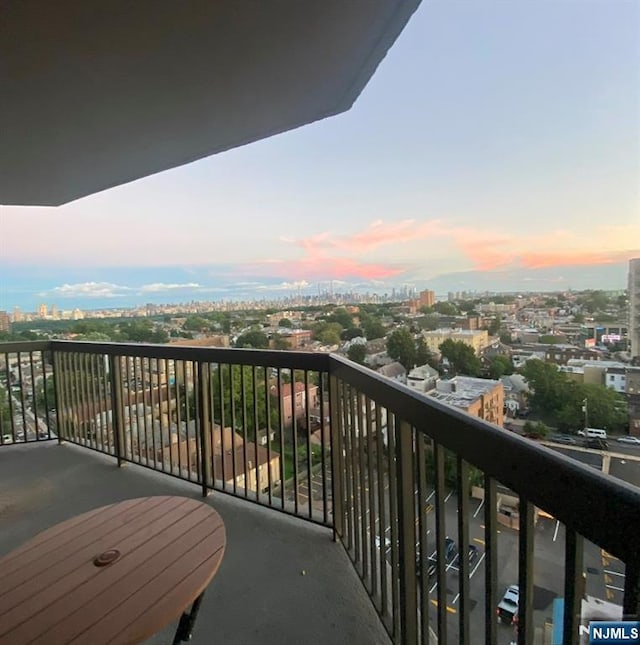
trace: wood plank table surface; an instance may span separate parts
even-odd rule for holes
[[[51,527],[0,559],[0,641],[1,645],[116,644],[138,643],[154,634],[179,617],[204,591],[218,570],[225,550],[226,536],[223,521],[215,510],[201,502],[184,497],[156,496],[129,500],[98,508]]]

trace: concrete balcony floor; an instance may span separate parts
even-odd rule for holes
[[[250,645],[254,643],[286,645],[340,644],[359,645],[390,644],[389,639],[343,548],[333,541],[329,530],[215,491],[206,501],[220,513],[226,525],[227,546],[222,565],[206,593],[194,631],[193,644]],[[73,445],[48,442],[39,445],[12,446],[0,449],[0,557],[52,525],[88,510],[124,499],[154,495],[180,495],[202,500],[199,487],[134,465],[118,468],[114,459]],[[175,629],[174,624],[148,641],[154,644],[171,643]]]

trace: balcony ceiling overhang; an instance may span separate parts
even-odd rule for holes
[[[54,206],[349,110],[421,0],[140,0],[108,2],[93,0],[0,0],[0,204]]]

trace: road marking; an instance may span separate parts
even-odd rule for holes
[[[451,613],[456,614],[457,612],[458,611],[454,608],[449,606],[446,606],[446,610]],[[434,606],[438,607],[438,601],[434,599],[432,599],[431,602]]]
[[[612,580],[611,576],[605,574],[604,577],[605,583],[611,583],[612,581]]]
[[[433,498],[435,494],[435,489],[427,498],[425,501],[428,503]]]
[[[474,518],[478,515],[484,504],[484,498],[479,504],[473,516]]]
[[[451,491],[446,497],[444,501],[445,503],[448,502],[448,501],[451,497],[453,495],[453,491]]]
[[[482,554],[479,560],[476,565],[472,570],[469,575],[469,579],[471,579],[475,573],[485,557],[485,553],[482,553]],[[451,602],[452,605],[455,605],[459,598],[460,594],[459,592],[453,599]]]
[[[612,585],[605,585],[608,590],[610,589],[622,592],[624,592],[624,588],[617,587]]]
[[[486,528],[484,524],[481,524],[480,527],[481,529],[485,530]],[[502,532],[499,530],[495,531],[499,534]]]
[[[473,541],[478,543],[484,546],[485,545],[485,541],[480,538],[473,538]]]
[[[608,589],[607,588],[606,593],[608,600],[612,600],[614,596],[613,592]]]
[[[610,570],[604,570],[605,574],[616,575],[621,577],[625,577],[625,574],[623,573],[618,572]]]
[[[427,514],[433,511],[434,510],[434,506],[430,504],[427,504],[425,508]]]
[[[559,521],[556,521],[556,525],[553,537],[553,542],[555,542],[556,541],[559,529],[560,523]]]

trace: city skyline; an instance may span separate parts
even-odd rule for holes
[[[640,64],[640,40],[634,27],[640,17],[640,6],[634,3],[551,3],[423,3],[349,113],[54,208],[3,206],[0,218],[0,309],[34,309],[41,301],[57,301],[62,308],[124,306],[135,303],[254,297],[282,293],[311,292],[331,280],[347,289],[385,291],[405,283],[439,291],[625,288],[628,259],[640,256],[639,192],[640,148],[629,143],[640,136],[637,119],[640,102],[638,84],[630,83]]]

